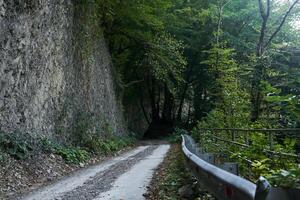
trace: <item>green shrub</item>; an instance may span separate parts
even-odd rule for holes
[[[42,139],[42,150],[47,153],[52,153],[56,151],[56,149],[60,148],[61,145],[46,138]]]
[[[86,141],[85,147],[86,147],[93,152],[97,154],[107,154],[112,153],[124,148],[125,147],[133,145],[136,141],[134,138],[130,137],[121,137],[111,136],[104,139],[96,136],[94,136],[90,141]]]
[[[103,119],[102,123],[98,123],[92,115],[88,113],[80,113],[77,119],[76,124],[74,138],[74,145],[82,147],[93,153],[98,154],[103,154],[105,155],[110,153],[115,152],[127,146],[134,144],[136,140],[134,136],[131,134],[125,137],[120,137],[114,136],[113,130],[109,123]]]
[[[203,123],[199,123],[197,127],[196,126],[192,132],[192,136],[199,142],[201,146],[205,151],[213,153],[224,153],[224,152],[229,154],[229,161],[238,162],[239,166],[239,170],[241,175],[254,182],[261,176],[268,177],[272,177],[271,184],[281,185],[279,180],[285,178],[282,176],[290,173],[280,173],[288,171],[296,166],[298,162],[295,158],[282,155],[271,155],[265,152],[264,149],[269,149],[269,145],[268,136],[260,132],[254,132],[249,135],[250,146],[242,149],[235,145],[228,144],[218,140],[218,146],[216,146],[216,141],[212,136],[217,136],[222,138],[226,140],[231,140],[231,135],[226,132],[220,132],[216,133],[210,130],[202,131],[201,130]],[[289,154],[295,154],[296,139],[286,138],[280,142],[273,140],[273,151],[277,152],[281,152]],[[235,137],[236,142],[244,143],[245,138],[241,134],[240,138],[237,134]],[[261,128],[263,123],[256,123],[251,126],[251,128]],[[283,181],[283,185],[289,185],[292,181]],[[271,175],[275,172],[278,172],[276,176]],[[248,161],[252,161],[251,165]],[[296,177],[300,180],[300,176]]]
[[[42,147],[45,152],[49,153],[53,153],[62,156],[62,158],[67,161],[65,162],[77,164],[81,162],[84,162],[90,158],[90,153],[105,155],[115,152],[122,149],[127,146],[133,145],[135,143],[135,139],[130,137],[113,137],[113,136],[104,139],[99,137],[93,136],[90,140],[86,140],[84,144],[84,149],[78,147],[61,145],[47,139],[42,140]]]
[[[79,148],[73,147],[60,147],[62,148],[57,149],[55,153],[61,156],[65,160],[69,163],[71,163],[78,164],[78,163],[87,161],[90,157],[90,154],[85,150]]]
[[[168,136],[168,141],[171,143],[180,143],[182,138],[181,139],[181,135],[188,134],[188,131],[184,129],[176,128],[175,129],[175,130],[171,136],[169,138]]]
[[[44,139],[42,142],[42,146],[44,151],[49,153],[53,153],[62,156],[62,157],[66,162],[76,164],[87,161],[90,157],[90,153],[87,151],[83,149],[76,147],[70,146],[66,146],[58,144],[47,139]]]
[[[13,133],[9,134],[5,134],[4,132],[0,132],[0,149],[5,152],[9,154],[11,156],[17,159],[23,159],[27,158],[31,150],[32,151],[33,149],[33,145],[32,138],[28,135],[22,134],[18,132]]]
[[[300,189],[300,165],[296,166],[298,167],[288,170],[283,170],[273,171],[272,175],[268,176],[267,178],[273,186],[287,188],[296,188]]]
[[[18,132],[7,134],[0,131],[0,162],[4,162],[5,158],[7,154],[17,159],[24,159],[28,157],[33,150],[38,150],[42,149],[45,153],[53,153],[61,156],[66,162],[71,163],[78,164],[76,163],[84,162],[90,158],[91,153],[106,155],[118,151],[123,148],[134,144],[136,140],[133,136],[119,137],[113,136],[110,132],[105,136],[100,137],[87,131],[90,127],[89,121],[89,117],[81,116],[82,118],[78,131],[76,136],[80,136],[73,145],[63,145],[47,139],[36,138],[34,139],[27,134],[22,134]]]
[[[95,125],[93,118],[90,113],[80,113],[76,121],[75,129],[74,133],[75,143],[81,146],[91,145],[88,143],[92,141],[90,140],[93,140],[93,134],[91,131]]]

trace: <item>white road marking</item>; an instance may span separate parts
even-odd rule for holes
[[[146,188],[149,184],[153,175],[155,169],[163,160],[171,145],[161,145],[156,149],[154,150],[152,154],[139,162],[127,172],[120,176],[114,183],[112,188],[108,191],[101,194],[93,200],[141,200],[145,199],[143,195],[146,191]]]

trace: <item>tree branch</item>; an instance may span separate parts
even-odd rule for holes
[[[262,0],[258,0],[260,14],[263,19],[265,19],[265,12]]]
[[[282,20],[280,24],[271,36],[268,41],[264,47],[266,48],[271,42],[281,29],[285,22],[287,18],[297,3],[299,3],[300,0],[295,0],[294,2],[287,11],[284,15]]]
[[[266,9],[264,8],[262,0],[258,0],[259,8],[261,16],[263,21],[262,22],[261,28],[259,41],[257,47],[257,56],[259,57],[263,54],[264,50],[264,43],[265,35],[267,28],[267,23],[269,18],[270,10],[270,0],[267,0],[267,5],[266,3],[267,8]]]

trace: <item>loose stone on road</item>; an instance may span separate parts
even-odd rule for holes
[[[139,200],[146,199],[142,196],[146,191],[146,187],[148,186],[153,175],[154,171],[163,160],[170,147],[168,144],[156,145],[150,144],[152,145],[140,146],[120,156],[111,159],[107,161],[91,167],[79,171],[55,183],[32,192],[20,199],[29,200],[70,200],[75,199],[90,200],[94,199],[99,200]]]

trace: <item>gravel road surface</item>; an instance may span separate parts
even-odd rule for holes
[[[19,199],[30,200],[91,200],[141,200],[146,199],[142,196],[146,192],[146,188],[149,184],[155,169],[163,160],[170,147],[168,144],[149,144],[144,146],[140,146],[120,156],[116,157],[94,166],[81,170],[50,185],[39,189],[28,194]]]

